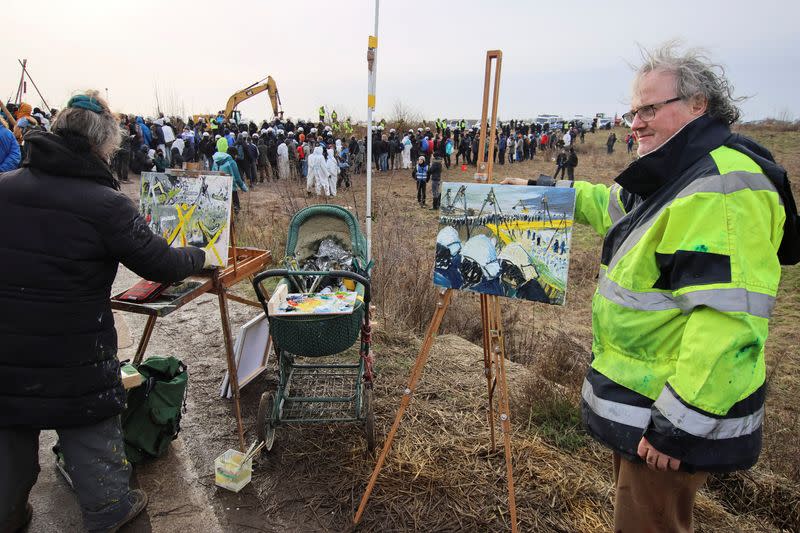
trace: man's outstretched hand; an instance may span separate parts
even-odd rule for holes
[[[660,452],[653,447],[645,437],[642,437],[638,446],[637,453],[647,464],[650,469],[664,471],[671,470],[676,471],[680,468],[681,461],[670,456]]]
[[[501,184],[520,185],[528,185],[528,181],[527,179],[519,178],[512,178],[508,177],[510,178],[505,178],[499,183]]]

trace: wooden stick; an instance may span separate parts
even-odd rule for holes
[[[493,168],[494,162],[494,150],[496,138],[496,133],[497,115],[499,95],[499,88],[502,60],[502,52],[498,50],[487,52],[487,64],[493,57],[496,62],[496,68],[494,76],[493,99],[492,107],[491,124],[489,135],[489,145],[487,163],[487,183],[492,183]]]
[[[227,306],[227,292],[220,280],[219,274],[219,270],[214,271],[214,281],[218,288],[218,296],[222,327],[231,389],[233,394],[234,408],[237,424],[240,447],[240,451],[245,449],[243,424],[241,415],[240,400],[240,394],[237,369],[233,352],[233,343],[230,328],[230,323]]]
[[[10,128],[8,129],[12,129],[17,126],[16,125],[17,123],[15,118],[12,113],[8,110],[4,103],[0,99],[0,109],[1,107],[3,112],[5,116],[5,117],[9,119]]]
[[[361,499],[360,504],[353,521],[355,526],[360,522],[370,496],[394,439],[404,413],[411,400],[412,396],[427,360],[434,338],[437,334],[443,318],[449,306],[452,295],[452,289],[445,289],[440,294],[436,309],[428,328],[421,348],[415,362],[394,421],[383,447],[377,463],[373,471],[364,494]]]
[[[499,402],[500,418],[503,434],[510,515],[512,533],[517,533],[517,519],[513,473],[510,414],[508,392],[506,377],[504,344],[501,313],[498,296],[491,295],[489,301],[491,312],[491,324],[496,344],[493,348],[498,372],[498,381],[500,397]]]
[[[143,358],[150,340],[157,319],[157,315],[148,315],[148,318],[134,357],[133,364],[134,366],[138,366],[141,362]]]
[[[491,351],[491,347],[490,336],[486,334],[489,330],[489,326],[488,295],[482,294],[480,295],[482,325],[484,334],[483,337],[484,359],[484,371],[487,382],[488,403],[487,416],[490,432],[491,450],[493,454],[496,450],[494,405],[493,398],[494,388],[493,381],[494,377],[493,364],[493,357]]]

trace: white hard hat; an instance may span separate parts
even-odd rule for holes
[[[298,127],[298,132],[304,132],[304,131],[303,127]]]
[[[390,128],[390,133],[395,133],[396,130],[393,128],[391,130]]]

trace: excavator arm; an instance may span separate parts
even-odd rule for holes
[[[225,110],[225,117],[229,119],[233,116],[235,108],[242,102],[266,90],[270,99],[274,116],[277,117],[282,113],[282,108],[280,99],[276,84],[272,77],[268,76],[265,81],[261,80],[235,93],[228,99]]]

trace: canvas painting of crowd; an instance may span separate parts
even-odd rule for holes
[[[140,196],[140,211],[154,233],[163,237],[174,247],[182,247],[191,245],[203,248],[211,253],[213,266],[227,266],[230,229],[232,186],[232,177],[222,175],[204,175],[196,177],[179,176],[154,172],[142,172]]]
[[[575,191],[571,188],[462,183],[444,183],[442,193],[433,282],[438,286],[564,306],[567,287],[571,235],[574,218]]]

